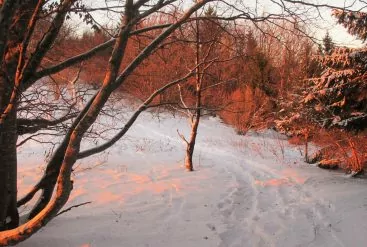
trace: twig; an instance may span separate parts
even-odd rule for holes
[[[188,145],[189,144],[185,137],[183,137],[185,136],[181,134],[177,128],[177,132],[181,139]]]
[[[85,202],[80,204],[74,205],[64,210],[63,210],[56,215],[57,216],[58,216],[71,210],[71,209],[86,205],[92,203],[92,201],[87,201],[89,202]]]

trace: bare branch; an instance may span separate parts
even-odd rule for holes
[[[188,145],[190,143],[186,140],[185,136],[180,133],[178,129],[176,130],[180,138]]]
[[[85,61],[91,58],[100,52],[105,50],[113,46],[117,38],[113,38],[93,48],[86,52],[70,58],[58,64],[48,68],[46,68],[36,73],[30,80],[32,83],[46,76],[57,73],[67,68],[79,63],[83,61]],[[154,30],[166,28],[172,24],[163,24],[161,25],[152,26],[145,28],[144,28],[130,32],[130,36],[137,35]]]
[[[167,84],[154,92],[148,99],[143,102],[120,131],[112,138],[107,142],[97,147],[87,150],[83,151],[78,154],[78,159],[86,158],[86,157],[102,152],[113,145],[114,144],[124,136],[125,134],[136,120],[141,113],[149,107],[149,105],[155,98],[157,96],[169,88],[177,84],[187,80],[189,78],[195,74],[193,71],[181,78]]]

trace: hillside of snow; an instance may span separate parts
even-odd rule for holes
[[[351,246],[358,247],[366,246],[367,220],[367,181],[363,179],[351,179],[338,172],[329,172],[303,163],[302,148],[288,144],[284,137],[272,131],[258,133],[252,132],[244,136],[237,135],[233,129],[214,118],[206,118],[201,121],[194,159],[195,172],[186,172],[183,166],[184,146],[176,131],[188,135],[189,127],[186,119],[165,113],[156,116],[145,112],[124,138],[106,153],[90,157],[77,163],[74,172],[74,189],[67,207],[77,204],[92,201],[87,205],[75,208],[57,217],[30,239],[17,246],[24,247],[41,247],[45,246],[62,247],[101,247],[216,247],[273,246],[287,247],[300,246]],[[19,196],[23,195],[42,175],[45,150],[41,144],[29,143],[21,148],[19,160]],[[28,208],[22,208],[24,214]]]

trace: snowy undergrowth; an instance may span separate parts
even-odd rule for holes
[[[161,113],[159,119],[150,113],[144,113],[123,139],[106,153],[77,162],[74,174],[74,189],[67,207],[89,201],[93,203],[72,210],[56,218],[32,238],[18,245],[35,247],[48,246],[102,246],[177,247],[181,246],[220,247],[266,246],[365,246],[365,234],[367,230],[367,181],[360,179],[349,179],[338,173],[321,170],[303,163],[299,147],[289,145],[284,137],[270,130],[260,133],[251,132],[244,136],[236,135],[233,129],[223,124],[217,118],[206,118],[201,122],[194,160],[196,169],[193,173],[185,172],[183,166],[184,146],[177,134],[177,129],[187,135],[189,130],[186,119]],[[21,149],[19,160],[19,194],[24,194],[42,174],[43,146],[36,143],[29,143]]]

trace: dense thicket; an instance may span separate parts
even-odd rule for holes
[[[347,171],[358,173],[363,170],[367,162],[367,153],[365,147],[367,138],[366,134],[367,122],[367,51],[364,47],[360,48],[334,47],[331,37],[327,34],[323,40],[323,48],[313,55],[313,61],[307,69],[307,75],[303,79],[300,87],[296,88],[289,99],[281,102],[283,109],[279,114],[279,118],[275,121],[277,129],[292,136],[297,135],[303,136],[306,142],[309,138],[324,147],[323,154],[313,161],[324,158],[325,167],[334,166],[343,166]],[[335,10],[334,15],[340,24],[344,25],[350,33],[363,40],[366,39],[366,13]]]

